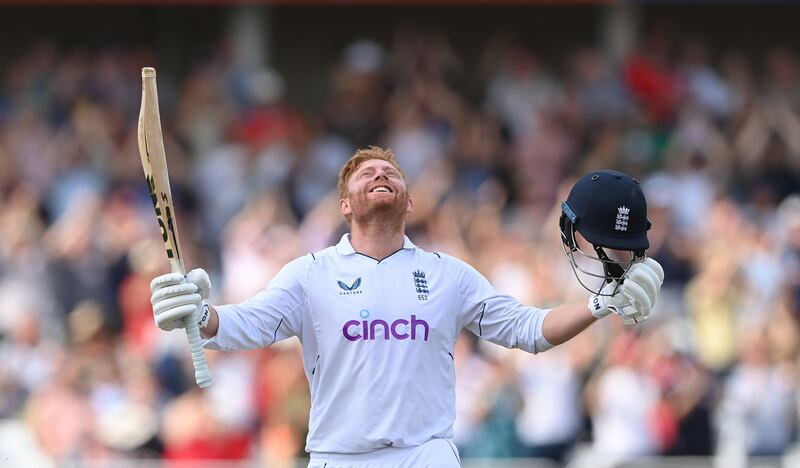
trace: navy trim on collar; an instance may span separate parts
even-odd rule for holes
[[[355,251],[350,242],[350,233],[345,233],[342,237],[340,241],[335,247],[338,254],[343,255],[349,255],[357,253],[366,257],[374,259],[374,260],[379,262],[382,261],[369,256]],[[402,250],[409,249],[413,249],[418,248],[408,237],[404,235],[404,243],[401,249],[393,253],[386,257],[387,258]]]

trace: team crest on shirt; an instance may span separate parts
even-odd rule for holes
[[[345,295],[362,294],[362,291],[358,289],[362,282],[362,278],[360,277],[355,280],[349,285],[341,280],[337,280],[337,282],[342,291],[339,292],[340,295]]]
[[[424,272],[420,270],[413,271],[413,279],[415,288],[418,295],[418,300],[428,300],[428,295],[430,292],[426,277]]]

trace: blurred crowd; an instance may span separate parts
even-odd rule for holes
[[[400,28],[388,45],[365,39],[348,44],[328,69],[325,99],[315,112],[302,112],[285,98],[293,83],[274,69],[239,69],[221,47],[178,75],[160,74],[159,87],[169,169],[186,263],[211,272],[213,304],[239,302],[261,289],[288,260],[334,243],[346,229],[335,190],[338,170],[357,148],[378,144],[392,148],[407,174],[416,209],[408,223],[408,236],[425,249],[448,252],[473,264],[500,290],[541,308],[586,297],[564,257],[557,228],[558,207],[575,178],[592,169],[613,168],[635,174],[646,191],[652,223],[649,254],[663,264],[667,277],[658,303],[647,324],[631,328],[610,317],[567,344],[536,356],[488,345],[465,333],[458,342],[456,441],[465,457],[543,457],[559,462],[582,458],[615,460],[651,455],[781,456],[797,444],[800,327],[800,160],[800,61],[791,49],[776,47],[755,58],[735,50],[714,50],[705,42],[649,32],[629,55],[616,63],[591,46],[565,52],[560,63],[543,63],[536,50],[511,36],[499,35],[487,42],[479,63],[465,63],[447,38],[435,31]],[[257,460],[276,465],[302,455],[310,401],[298,342],[292,339],[263,350],[241,353],[207,353],[216,382],[206,392],[195,389],[184,333],[156,330],[149,301],[149,281],[168,267],[135,147],[141,66],[155,64],[152,53],[142,49],[62,49],[46,42],[22,52],[0,76],[0,453],[32,459],[109,461],[140,458]]]

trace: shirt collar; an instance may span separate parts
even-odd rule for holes
[[[356,253],[350,242],[350,233],[345,233],[339,242],[336,246],[336,251],[341,255],[348,255]],[[406,236],[404,234],[404,241],[402,249],[415,249],[416,245]]]

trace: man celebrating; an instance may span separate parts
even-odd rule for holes
[[[596,320],[613,312],[629,324],[643,321],[652,309],[664,275],[658,263],[645,257],[647,223],[644,197],[635,180],[623,174],[606,170],[579,180],[562,209],[562,236],[569,259],[578,271],[603,278],[587,303],[564,305],[547,310],[524,305],[512,297],[497,292],[483,276],[468,264],[446,254],[422,251],[404,235],[405,218],[414,208],[401,170],[391,151],[373,147],[358,151],[342,168],[339,179],[340,209],[351,227],[338,244],[289,262],[258,295],[240,304],[211,307],[204,303],[211,285],[207,273],[199,268],[184,276],[172,273],[155,278],[151,284],[156,325],[167,331],[181,326],[183,317],[196,313],[208,349],[237,350],[260,348],[293,336],[300,338],[312,402],[306,450],[311,454],[310,467],[460,467],[459,455],[451,440],[455,413],[454,350],[459,331],[465,327],[477,336],[503,346],[538,353],[569,340]],[[592,273],[575,262],[576,251],[603,266],[604,275]],[[588,240],[597,256],[586,253]]]

